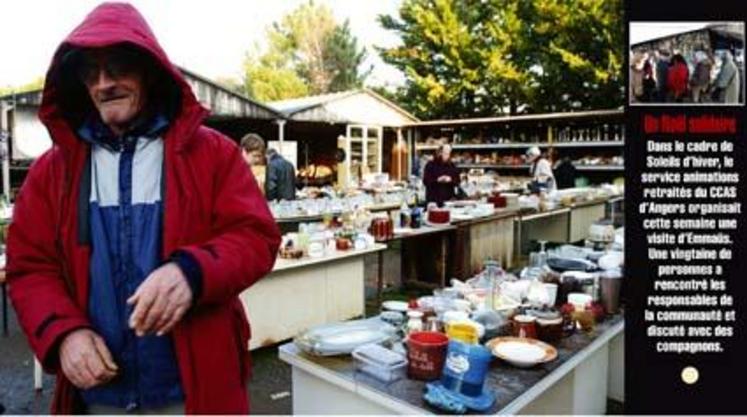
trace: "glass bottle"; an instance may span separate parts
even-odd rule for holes
[[[402,202],[402,206],[399,209],[399,227],[404,228],[402,229],[410,227],[410,208],[408,207],[406,202]]]
[[[542,240],[544,241],[537,241],[540,245],[540,251],[537,256],[536,262],[536,266],[540,268],[544,268],[547,264],[548,255],[546,251],[546,247],[547,241]]]
[[[505,278],[505,273],[500,266],[499,262],[494,260],[488,260],[484,262],[484,272],[483,270],[484,277],[489,289],[489,293],[487,298],[488,302],[488,307],[493,310],[498,302],[500,294],[500,287]]]

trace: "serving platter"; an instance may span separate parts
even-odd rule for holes
[[[550,362],[556,359],[558,354],[556,349],[552,346],[548,344],[538,340],[530,338],[506,337],[497,337],[487,342],[486,347],[491,351],[493,355],[516,367],[527,368],[540,364]]]

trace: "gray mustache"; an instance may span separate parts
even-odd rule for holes
[[[103,102],[108,101],[114,99],[120,98],[127,95],[126,92],[115,89],[103,91],[97,94],[96,98],[98,102]]]

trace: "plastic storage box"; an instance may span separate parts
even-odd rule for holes
[[[365,373],[383,382],[391,382],[402,378],[406,375],[407,361],[406,356],[376,344],[366,344],[355,349],[352,353],[358,371]]]

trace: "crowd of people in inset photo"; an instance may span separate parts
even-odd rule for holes
[[[735,60],[735,52],[727,49],[720,49],[713,52],[698,50],[692,55],[692,60],[687,60],[682,54],[663,49],[650,52],[634,52],[630,60],[630,91],[631,103],[704,103],[737,104],[742,102],[742,79],[743,73]]]

